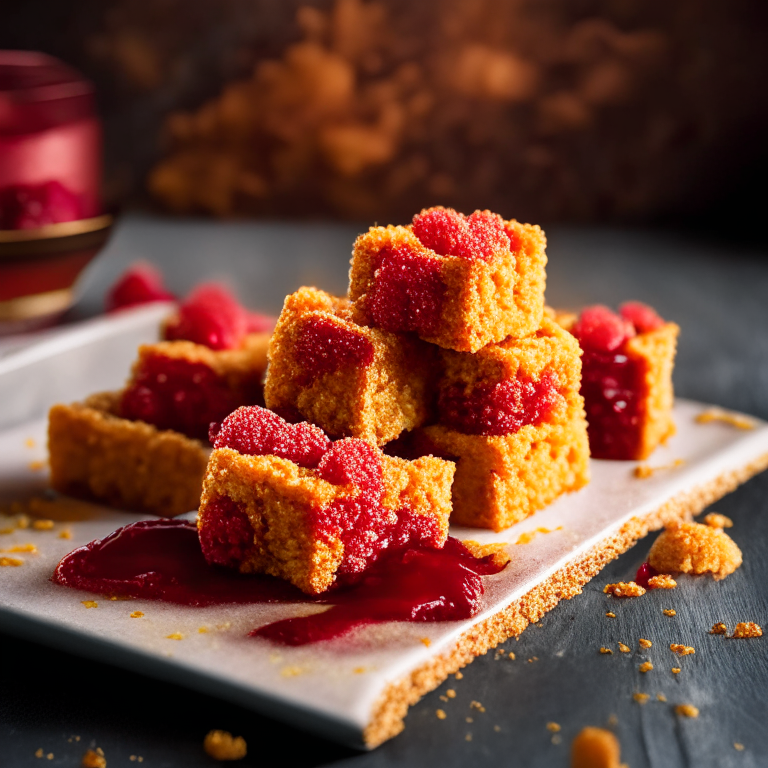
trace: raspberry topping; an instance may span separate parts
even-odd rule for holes
[[[238,401],[224,380],[203,363],[170,358],[160,354],[145,357],[139,370],[134,373],[132,382],[123,393],[119,414],[126,419],[143,421],[162,429],[171,429],[201,440],[206,440],[210,423],[220,421],[238,405]]]
[[[80,197],[57,181],[50,181],[39,185],[16,185],[3,188],[0,192],[0,229],[7,230],[30,229],[52,224],[80,220],[83,216],[83,206]]]
[[[165,338],[169,340],[186,340],[201,344],[215,350],[238,348],[248,330],[249,320],[247,312],[224,286],[213,283],[198,286],[180,306],[177,316],[166,325]]]
[[[657,330],[665,324],[663,319],[659,316],[655,310],[649,306],[640,302],[627,302],[620,307],[620,313],[622,318],[632,323],[637,333],[645,333]]]
[[[374,347],[365,336],[329,319],[314,318],[305,323],[295,344],[295,354],[307,378],[313,379],[323,374],[332,372],[347,366],[365,366],[372,362],[374,354]]]
[[[176,299],[165,287],[162,274],[158,269],[148,262],[136,262],[128,268],[114,284],[109,291],[106,297],[106,308],[108,312],[128,307],[159,301],[172,301]]]
[[[596,351],[609,352],[616,350],[628,339],[635,335],[634,326],[628,321],[620,317],[602,304],[584,308],[572,330],[573,335],[579,340],[582,348]]]
[[[272,455],[291,460],[300,466],[308,468],[315,468],[332,444],[321,429],[308,423],[290,424],[271,411],[258,406],[243,406],[231,413],[224,421],[216,434],[210,433],[209,438],[214,448],[228,447],[248,455]]]
[[[380,496],[382,491],[382,468],[379,454],[374,448],[364,441],[356,438],[348,438],[334,442],[328,451],[319,462],[318,471],[322,478],[336,485],[344,485],[351,484],[367,492]]]
[[[206,524],[199,528],[200,545],[207,563],[231,567],[235,567],[244,560],[253,546],[254,532],[248,517],[243,507],[228,496],[221,496],[208,503],[206,510]]]
[[[441,393],[438,405],[442,424],[463,433],[491,436],[505,435],[516,432],[524,425],[541,423],[562,399],[557,389],[557,379],[552,373],[546,371],[537,382],[523,376],[492,385],[475,387],[469,395],[464,394],[464,388],[458,385],[446,389]]]
[[[371,313],[377,326],[390,331],[412,331],[425,335],[432,335],[439,330],[445,291],[445,286],[442,280],[440,260],[423,254],[390,251],[383,254],[381,264],[376,273],[371,305]]]
[[[489,260],[498,254],[510,250],[510,243],[502,217],[487,211],[476,211],[468,217],[450,208],[434,207],[423,211],[414,217],[412,226],[414,234],[424,246],[443,256],[452,255],[468,259],[476,259]]]

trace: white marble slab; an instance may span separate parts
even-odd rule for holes
[[[768,424],[755,420],[755,429],[743,430],[718,422],[699,424],[694,419],[707,406],[679,400],[674,409],[679,433],[645,463],[655,467],[679,464],[641,480],[634,476],[635,462],[592,461],[592,483],[580,492],[562,498],[548,508],[501,534],[459,527],[450,531],[454,536],[488,542],[506,542],[514,560],[502,573],[488,578],[482,611],[471,621],[428,624],[386,624],[362,628],[342,638],[307,647],[285,648],[245,636],[250,629],[278,619],[324,608],[310,605],[268,605],[189,608],[144,601],[113,601],[56,586],[48,580],[58,560],[70,550],[141,517],[89,505],[79,522],[57,522],[51,531],[21,530],[0,536],[0,550],[31,543],[38,548],[37,554],[7,554],[24,560],[22,567],[0,567],[0,628],[89,657],[108,661],[215,695],[358,747],[378,697],[389,683],[395,682],[451,647],[468,628],[512,602],[617,529],[630,518],[656,510],[669,499],[721,475],[742,468],[768,453]],[[39,420],[0,433],[0,498],[45,489],[45,423]],[[535,536],[529,544],[515,544],[521,534],[541,527],[560,530]],[[99,607],[87,609],[82,601],[95,600]],[[71,533],[71,539],[58,538],[64,529]],[[136,610],[144,612],[142,619],[129,617]],[[184,635],[182,640],[168,639],[175,632]]]

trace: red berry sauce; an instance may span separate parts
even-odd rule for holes
[[[381,253],[381,263],[376,271],[370,309],[376,325],[388,331],[411,331],[424,335],[433,335],[440,330],[445,291],[445,286],[441,274],[441,260],[425,254],[403,252],[392,250]]]
[[[235,568],[253,551],[254,530],[244,509],[239,503],[226,496],[221,496],[209,502],[205,509],[206,524],[199,529],[200,546],[206,561],[211,564]]]
[[[443,390],[440,395],[438,405],[441,423],[462,433],[491,436],[511,434],[519,430],[522,426],[531,424],[538,425],[546,419],[557,404],[562,401],[562,395],[558,392],[556,377],[547,371],[537,382],[524,376],[494,384],[474,387],[470,395],[464,394],[464,387],[457,385]]]
[[[581,393],[585,400],[591,456],[602,459],[629,460],[637,457],[641,437],[642,409],[645,387],[646,366],[642,360],[629,357],[625,352],[626,342],[637,334],[660,327],[663,321],[652,309],[638,303],[631,303],[623,306],[621,318],[606,307],[600,306],[585,308],[572,330],[583,350]]]
[[[224,286],[214,284],[203,284],[195,289],[180,306],[178,313],[165,327],[165,336],[166,340],[185,340],[204,345],[214,350],[233,349],[240,346],[248,330],[250,321],[249,314]]]
[[[374,350],[372,343],[363,335],[328,319],[314,318],[304,324],[295,343],[295,356],[308,382],[322,375],[350,366],[363,367],[373,362]]]
[[[289,424],[273,412],[258,406],[242,406],[226,417],[221,425],[211,430],[208,437],[214,448],[228,447],[246,455],[271,455],[290,460],[302,467],[315,468],[331,446],[331,442],[320,428],[305,422]]]
[[[160,354],[154,354],[145,357],[140,368],[134,375],[132,382],[123,392],[119,413],[123,418],[143,421],[164,430],[175,430],[195,439],[206,440],[211,422],[219,422],[242,403],[242,393],[238,396],[229,387],[226,381],[203,363],[171,358]],[[260,398],[258,386],[254,384],[253,401]]]
[[[80,197],[58,181],[50,181],[42,184],[20,184],[7,186],[0,190],[0,230],[11,230],[32,229],[52,224],[74,221],[84,218],[84,207]]]
[[[331,604],[332,608],[323,613],[276,622],[254,630],[250,635],[289,645],[299,645],[331,639],[362,625],[387,621],[445,621],[472,618],[479,610],[484,588],[482,577],[501,571],[489,558],[475,559],[459,541],[450,538],[443,549],[413,547],[387,552],[360,578],[351,583],[342,583],[327,593],[314,597],[307,596],[286,582],[264,575],[245,575],[206,563],[194,523],[158,519],[130,524],[65,556],[54,571],[52,581],[60,585],[97,594],[151,600],[198,607],[225,604],[253,604],[275,602],[309,602]]]
[[[635,577],[635,583],[646,589],[652,589],[655,588],[649,585],[649,580],[655,576],[659,575],[659,572],[647,562],[644,562],[639,568]]]
[[[137,262],[130,267],[115,283],[108,292],[106,298],[106,308],[108,312],[133,306],[160,301],[172,301],[176,299],[165,287],[161,272],[148,262]]]

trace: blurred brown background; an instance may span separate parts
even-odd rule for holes
[[[69,4],[27,0],[4,12],[0,47],[44,50],[77,67],[96,83],[106,134],[105,188],[109,203],[224,217],[252,216],[333,218],[383,222],[407,220],[419,207],[440,203],[468,211],[488,207],[509,217],[538,222],[622,223],[684,226],[725,237],[765,241],[768,104],[768,5],[758,2],[595,0],[239,0],[87,0]]]

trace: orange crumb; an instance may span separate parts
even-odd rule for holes
[[[140,618],[144,616],[143,612],[138,610],[133,612],[130,615],[131,618]]]
[[[681,668],[673,667],[671,670],[673,674],[678,674],[681,672]]]
[[[649,671],[653,670],[653,665],[650,661],[646,661],[639,666],[639,671],[642,673],[646,673]]]
[[[472,708],[476,709],[480,712],[484,713],[486,711],[484,706],[480,703],[480,702],[472,700],[470,704],[470,708]]]
[[[62,529],[58,535],[58,538],[68,540],[72,538],[72,532],[68,529]]]
[[[366,673],[367,669],[365,667],[361,666],[353,669],[353,673],[356,674],[362,674]]]
[[[673,609],[664,609],[663,612],[664,615],[670,617],[676,616],[676,611]]]
[[[85,601],[81,601],[81,603],[86,609],[90,609],[97,608],[99,604],[95,601],[91,600],[87,600]]]
[[[423,637],[422,639],[421,637],[421,643],[427,647],[431,646],[431,639],[427,637]]]
[[[464,721],[470,724],[474,722],[472,717],[466,717]]]
[[[44,751],[42,748],[38,748],[35,753],[35,757],[39,758],[43,758],[44,756]]]
[[[558,733],[561,729],[561,727],[558,723],[554,722],[547,722],[546,726],[548,730],[554,733]]]
[[[54,526],[54,521],[49,519],[40,519],[34,520],[31,524],[32,528],[36,530],[51,530]]]
[[[681,656],[690,655],[695,653],[695,649],[692,647],[674,643],[670,645],[670,650],[674,653]]]
[[[708,513],[703,519],[703,523],[711,527],[723,529],[733,527],[733,521],[728,517],[719,513]]]
[[[459,671],[457,671],[454,675],[455,679],[459,680],[463,679],[463,673]],[[515,655],[513,654],[509,654],[513,657]]]
[[[631,648],[623,643],[619,642],[618,644],[619,650],[623,653],[629,653],[631,652]]]
[[[445,693],[447,697],[451,699],[456,697],[456,693],[455,690],[451,689],[447,689]]]
[[[558,528],[550,529],[543,527],[538,527],[533,531],[522,533],[515,543],[517,545],[522,545],[530,543],[539,533],[546,534],[554,532],[562,529],[562,525],[557,527]]]
[[[103,751],[100,747],[96,750],[88,749],[82,759],[82,763],[83,768],[106,768],[107,764]]]
[[[606,612],[606,617],[612,618],[616,618],[616,614],[612,612]]]
[[[655,472],[665,470],[674,469],[685,464],[684,460],[679,458],[670,464],[661,466],[654,467],[644,464],[639,465],[635,468],[634,473],[637,478],[644,479],[652,476]]]
[[[202,626],[198,628],[198,633],[205,634],[203,633],[207,633],[210,631],[208,627],[206,626]]]
[[[734,742],[733,746],[735,750],[739,751],[743,751],[745,748],[743,744],[742,743]]]
[[[680,704],[675,707],[676,714],[690,718],[697,718],[699,714],[698,708],[690,704]]]
[[[695,418],[695,422],[704,424],[716,421],[724,423],[740,429],[750,430],[755,428],[755,422],[739,414],[728,412],[718,408],[711,408],[699,413]]]
[[[576,737],[572,743],[571,752],[571,768],[620,768],[620,745],[615,735],[609,731],[601,728],[585,727]]]
[[[649,640],[640,637],[639,641],[639,645],[643,648],[648,648],[652,647],[652,642]]]
[[[515,660],[516,658],[515,652],[509,651],[507,655],[507,657],[511,660]]]
[[[40,471],[46,466],[46,462],[41,460],[36,460],[31,462],[27,465],[31,471]]]
[[[735,628],[732,637],[741,639],[746,638],[752,638],[761,637],[763,633],[760,626],[753,622],[738,622]]]
[[[604,587],[604,593],[611,594],[615,597],[625,598],[642,596],[646,591],[644,588],[632,581],[628,582],[621,582],[613,584],[609,584]]]
[[[471,733],[467,733],[465,737],[465,740],[468,741],[472,741],[472,735]]]
[[[652,546],[647,560],[653,568],[662,573],[677,572],[695,574],[712,573],[716,580],[722,579],[737,569],[742,564],[742,553],[733,540],[721,529],[693,522],[670,526],[659,536]]]
[[[20,566],[24,564],[23,560],[19,558],[9,557],[0,557],[0,567],[16,567]]]
[[[633,694],[634,700],[641,704],[645,704],[650,698],[649,694],[637,692]]]
[[[32,438],[30,437],[26,439],[24,445],[28,448],[32,448],[36,447],[36,441]]]
[[[666,702],[667,700],[666,696],[662,693],[657,693],[656,699],[661,702]]]
[[[18,545],[5,549],[0,549],[0,552],[5,553],[28,553],[35,554],[38,552],[37,548],[34,544],[28,543],[29,544]]]
[[[247,752],[247,746],[245,740],[241,737],[233,737],[231,733],[220,730],[211,730],[205,737],[203,744],[204,749],[207,754],[214,759],[220,761],[226,761],[239,760],[246,756]]]
[[[438,709],[437,708],[436,713],[437,718],[443,720],[447,718],[446,712],[442,709]]]
[[[507,543],[502,543],[481,544],[473,540],[462,540],[463,544],[475,558],[480,559],[489,557],[492,563],[497,567],[504,567],[510,562],[512,558],[506,551]]]
[[[532,663],[539,660],[537,656],[533,656],[533,657],[528,659],[528,663]]]
[[[723,622],[718,622],[712,626],[711,631],[710,629],[710,634],[717,635],[727,635],[727,627]]]
[[[601,647],[599,652],[602,654],[613,654],[613,653],[612,649],[605,647]]]
[[[178,640],[182,640],[184,637],[183,633],[178,632],[177,632],[169,634],[166,638],[167,639]]]
[[[649,587],[653,588],[668,589],[672,589],[677,586],[677,582],[668,574],[661,574],[651,577],[648,581]]]

